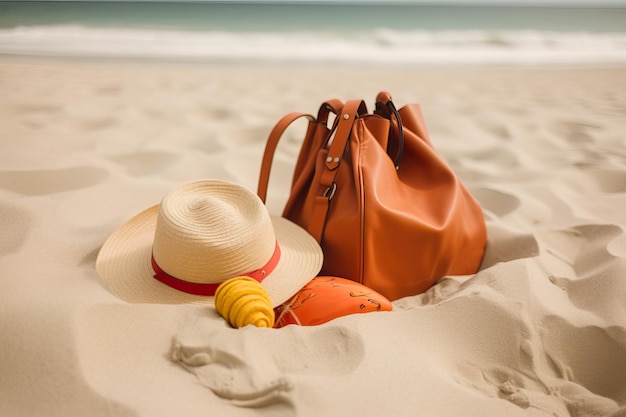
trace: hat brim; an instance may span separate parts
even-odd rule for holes
[[[151,263],[151,257],[159,204],[140,213],[116,230],[107,240],[100,250],[96,262],[96,270],[106,287],[112,294],[129,303],[177,304],[182,303],[214,303],[214,297],[193,295],[172,288],[155,279]],[[298,225],[282,217],[271,216],[276,238],[281,250],[280,260],[273,271],[261,283],[268,293],[274,308],[286,301],[318,274],[321,268],[323,260],[322,250],[316,240]]]

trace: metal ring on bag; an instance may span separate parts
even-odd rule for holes
[[[328,199],[330,202],[333,198],[335,194],[337,187],[336,183],[334,181],[324,192],[322,196],[328,198]]]

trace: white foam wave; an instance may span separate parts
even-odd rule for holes
[[[555,32],[535,31],[402,31],[383,29],[365,32],[334,33],[296,32],[215,32],[96,28],[77,26],[43,26],[0,29],[0,54],[17,55],[182,59],[296,61],[366,62],[389,64],[626,64],[626,33]]]

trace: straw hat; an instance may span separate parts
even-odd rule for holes
[[[101,249],[96,262],[96,270],[106,286],[117,297],[132,303],[166,303],[213,302],[213,295],[217,286],[227,279],[243,275],[251,276],[261,282],[271,298],[273,306],[282,304],[316,276],[321,268],[323,258],[322,251],[316,240],[299,226],[284,218],[271,216],[258,196],[246,188],[236,184],[219,180],[203,180],[186,184],[168,193],[159,205],[150,208],[137,215],[111,235]]]

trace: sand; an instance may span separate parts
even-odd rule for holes
[[[0,59],[0,369],[0,416],[345,416],[626,416],[626,70],[622,68],[457,68],[439,69],[337,68],[232,64],[219,65],[8,59]],[[290,110],[315,113],[322,100],[364,98],[371,107],[378,90],[390,90],[397,105],[421,103],[433,143],[485,209],[489,240],[481,270],[473,276],[446,277],[425,293],[394,301],[394,311],[347,316],[316,327],[289,326],[283,329],[231,328],[212,309],[198,305],[127,304],[108,293],[93,268],[100,246],[117,227],[182,182],[203,178],[229,179],[255,190],[265,139],[276,121]],[[289,192],[290,175],[303,131],[295,126],[280,145],[269,190],[268,208],[278,215]]]

